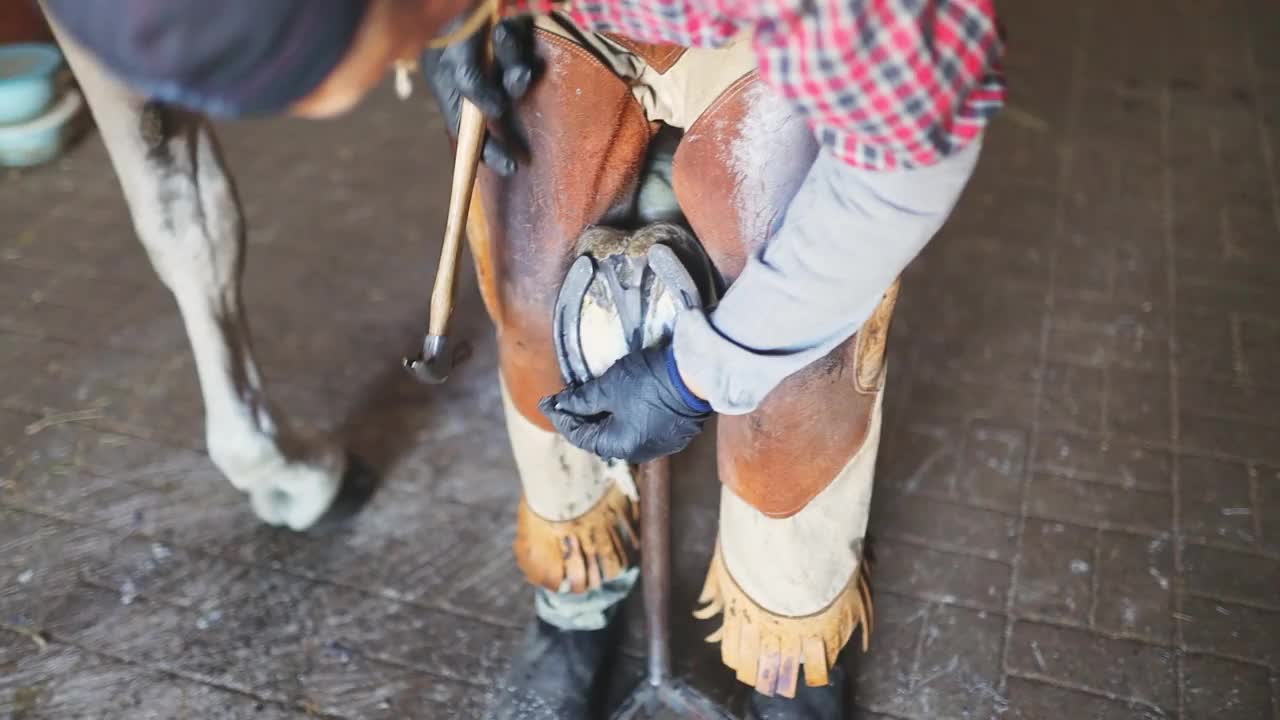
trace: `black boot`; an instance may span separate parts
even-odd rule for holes
[[[807,687],[802,678],[798,685],[795,698],[789,699],[779,696],[767,697],[753,690],[747,702],[747,720],[845,720],[846,682],[844,670],[838,663],[829,672],[829,684],[821,687]]]
[[[510,669],[500,685],[485,717],[491,720],[593,720],[605,715],[602,707],[607,670],[618,640],[619,612],[603,630],[563,630],[540,619],[535,620],[512,662]]]

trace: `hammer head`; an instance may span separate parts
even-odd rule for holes
[[[447,336],[441,335],[427,334],[424,339],[421,354],[416,358],[404,358],[403,363],[404,367],[412,373],[415,378],[424,383],[435,384],[443,383],[447,379],[453,368],[454,358],[448,347]]]

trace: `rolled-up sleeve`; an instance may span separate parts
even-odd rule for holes
[[[823,356],[853,334],[872,313],[886,289],[943,225],[974,169],[981,147],[978,139],[932,166],[910,170],[872,171],[852,167],[829,152],[821,152],[774,236],[750,258],[745,269],[712,313],[686,312],[678,318],[673,342],[677,365],[687,384],[704,396],[718,413],[741,414],[754,410],[765,396],[786,377]]]

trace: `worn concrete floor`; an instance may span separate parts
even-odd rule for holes
[[[1280,188],[1280,6],[1262,0],[1142,2],[1005,2],[1013,108],[993,126],[979,174],[947,229],[908,273],[893,334],[887,422],[875,505],[877,628],[870,653],[853,660],[861,718],[1280,718],[1280,409]],[[474,358],[447,386],[423,389],[402,377],[397,358],[418,339],[447,193],[438,123],[420,104],[401,106],[382,93],[354,115],[334,122],[244,122],[222,133],[250,216],[251,252],[245,283],[259,357],[275,400],[293,417],[338,432],[387,474],[370,507],[350,525],[323,535],[265,529],[204,455],[200,399],[178,315],[134,241],[118,189],[96,137],[50,168],[0,176],[0,718],[476,718],[531,609],[508,553],[516,480],[503,432],[489,329],[473,291],[465,292],[459,329],[477,344]],[[680,471],[676,610],[680,673],[726,703],[738,694],[686,615],[711,547],[715,480],[695,461]],[[633,679],[640,647],[633,636],[623,670]]]

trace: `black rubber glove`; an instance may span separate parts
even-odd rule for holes
[[[574,445],[604,458],[619,458],[635,463],[645,462],[684,449],[702,429],[711,409],[709,405],[692,395],[681,381],[668,344],[635,352],[620,359],[598,378],[542,400],[539,407],[560,433]]]
[[[486,69],[483,35],[481,31],[444,48],[425,50],[420,61],[424,75],[452,136],[456,137],[459,124],[462,98],[470,99],[489,120],[504,128],[510,127],[509,116],[513,100],[519,98],[528,90],[541,68],[541,63],[534,50],[533,19],[527,15],[500,20],[491,31],[493,58]],[[507,175],[515,171],[516,160],[510,146],[511,133],[505,142],[488,133],[482,155],[484,163],[498,174]],[[444,32],[450,32],[466,18],[458,18]]]

